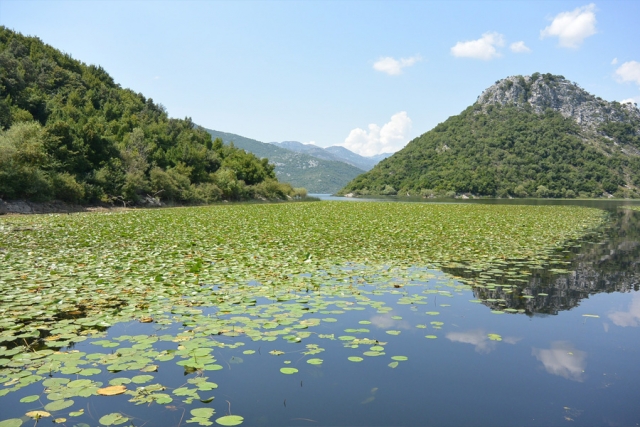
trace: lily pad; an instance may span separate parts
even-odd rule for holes
[[[130,419],[126,417],[119,413],[111,413],[101,417],[99,420],[99,423],[106,426],[117,425],[123,424],[129,420]]]
[[[150,381],[154,379],[155,378],[151,375],[139,375],[131,378],[131,382],[137,384],[143,384]]]
[[[31,411],[26,413],[25,415],[29,417],[37,420],[38,419],[46,417],[50,417],[51,415],[49,412],[40,410],[34,410],[36,411]]]
[[[52,412],[68,408],[74,404],[74,400],[57,400],[45,405],[44,409],[47,411]]]
[[[217,424],[219,424],[225,426],[234,426],[242,424],[244,418],[240,416],[234,415],[228,415],[219,418],[215,420]]]
[[[289,375],[294,374],[298,372],[298,369],[290,367],[284,367],[279,369],[281,373]]]
[[[110,386],[103,388],[97,390],[97,394],[105,396],[110,396],[122,394],[127,390],[126,386],[122,385],[112,385],[114,386]]]

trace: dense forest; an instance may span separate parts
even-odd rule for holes
[[[27,37],[0,26],[0,198],[7,200],[20,199],[43,201],[54,199],[78,203],[115,202],[134,203],[149,197],[177,203],[206,203],[218,200],[236,200],[254,198],[279,199],[305,194],[304,189],[294,189],[288,184],[277,182],[273,165],[233,146],[225,145],[194,124],[189,118],[177,119],[169,118],[163,106],[140,94],[116,84],[102,67],[85,64],[33,37]]]
[[[628,198],[640,197],[640,157],[622,152],[617,145],[626,144],[636,151],[640,149],[640,139],[636,136],[634,127],[623,123],[604,123],[597,133],[586,139],[577,123],[548,108],[542,115],[525,108],[474,104],[457,116],[453,116],[430,131],[413,140],[402,150],[378,164],[373,170],[354,179],[339,193],[421,195],[426,197],[467,194],[504,197],[600,197],[606,194]]]

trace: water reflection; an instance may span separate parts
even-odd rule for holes
[[[474,345],[476,353],[487,354],[496,349],[497,342],[501,342],[509,344],[515,344],[522,339],[521,338],[513,337],[503,337],[493,334],[489,334],[485,331],[481,329],[476,330],[472,330],[464,332],[451,332],[445,335],[450,341]]]
[[[453,332],[446,334],[446,338],[451,341],[469,344],[475,346],[475,351],[482,354],[486,354],[496,349],[496,340],[490,340],[487,335],[483,330],[472,330],[474,331],[460,332]]]
[[[587,353],[576,349],[571,343],[564,341],[551,342],[551,349],[541,349],[533,348],[532,353],[544,366],[547,372],[573,381],[582,382],[584,379]]]
[[[391,315],[384,314],[386,315],[377,315],[370,318],[370,323],[378,328],[383,329],[387,329],[393,327],[401,329],[409,329],[412,327],[405,321],[393,319]]]
[[[625,327],[636,327],[640,325],[640,294],[635,294],[631,302],[627,311],[617,311],[609,314],[608,317],[615,325]]]
[[[561,267],[569,273],[559,275],[558,270],[533,270],[517,277],[520,282],[513,282],[514,276],[507,274],[492,277],[492,286],[474,288],[474,295],[493,310],[519,311],[531,315],[554,315],[561,311],[570,309],[579,305],[581,300],[598,293],[627,292],[640,289],[640,213],[625,209],[611,211],[612,223],[596,240],[582,242],[563,252],[566,264]],[[627,326],[636,326],[640,324],[640,301],[637,306],[630,307],[629,312],[613,315],[612,321],[623,323]],[[474,272],[457,269],[442,270],[460,277],[471,278],[477,277]]]

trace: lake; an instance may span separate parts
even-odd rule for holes
[[[541,238],[539,254],[535,242],[553,218],[566,222],[595,221],[576,210],[529,206],[541,214],[511,247],[508,236],[456,234],[459,227],[474,226],[465,218],[441,236],[460,236],[427,244],[407,228],[393,229],[358,240],[357,233],[320,250],[317,246],[330,231],[294,240],[308,226],[300,216],[300,231],[289,225],[274,234],[292,233],[279,240],[264,236],[264,230],[251,224],[242,234],[249,236],[229,257],[215,257],[216,247],[226,254],[225,240],[212,238],[202,217],[213,223],[232,213],[230,221],[248,223],[242,211],[201,208],[193,215],[182,209],[180,220],[172,219],[170,212],[95,216],[91,223],[104,224],[98,233],[79,215],[2,219],[6,273],[2,278],[3,290],[32,279],[35,298],[6,293],[2,308],[5,318],[0,325],[0,384],[0,426],[33,425],[34,411],[46,411],[39,422],[84,426],[110,425],[385,426],[637,425],[640,421],[636,398],[640,393],[640,273],[640,212],[620,208],[621,201],[471,201],[466,204],[582,205],[607,211],[606,221],[583,236],[553,247]],[[332,248],[356,247],[336,266],[314,261]],[[366,264],[357,248],[367,248],[368,240],[380,239],[380,255]],[[406,240],[408,262],[383,263],[384,250],[402,253]],[[135,231],[148,230],[146,215],[162,215],[157,237]],[[464,215],[466,208],[433,206],[428,215]],[[507,216],[484,205],[473,215],[487,215],[487,225]],[[96,300],[96,310],[77,302],[86,284]],[[532,259],[489,256],[485,247],[516,254],[532,254]],[[13,313],[9,309],[12,298],[23,307],[38,305],[40,312]],[[34,298],[47,299],[48,284],[56,286],[56,298],[40,307]],[[261,269],[259,280],[250,280],[242,268]],[[126,287],[118,287],[119,301],[108,291],[123,280],[132,280]],[[176,245],[153,246],[154,242],[171,235]],[[366,226],[377,218],[358,206]],[[140,290],[144,286],[162,288],[161,294]],[[207,275],[207,264],[226,266]],[[388,235],[407,234],[384,246]],[[515,211],[521,216],[522,206],[495,208]],[[429,257],[410,251],[423,246]],[[52,238],[47,250],[36,243]],[[166,230],[184,230],[185,236],[169,234]],[[15,253],[34,258],[16,262]],[[110,386],[115,396],[98,395]],[[135,300],[127,299],[128,288],[137,293]],[[305,241],[315,242],[291,255]],[[414,261],[441,257],[436,263]],[[524,226],[528,218],[512,216]],[[80,285],[64,288],[67,280]],[[57,246],[68,248],[54,256]],[[176,287],[181,274],[188,278]],[[127,392],[116,395],[118,385]],[[147,246],[148,254],[136,257]],[[201,239],[192,231],[202,229]],[[70,306],[62,312],[55,305]]]

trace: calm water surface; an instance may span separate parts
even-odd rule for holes
[[[397,289],[384,277],[387,289],[379,293],[380,283],[359,281],[357,268],[350,284],[359,294],[336,292],[336,282],[325,285],[332,292],[315,291],[324,303],[315,305],[314,294],[305,294],[307,311],[296,319],[336,319],[308,327],[309,336],[295,343],[278,336],[275,341],[253,340],[244,335],[215,337],[219,342],[244,343],[236,348],[214,348],[213,353],[222,370],[187,373],[175,360],[161,363],[153,381],[174,390],[196,376],[206,376],[220,387],[209,392],[200,392],[200,397],[216,396],[212,402],[185,405],[178,396],[169,405],[133,405],[128,395],[74,399],[86,412],[63,425],[98,425],[99,414],[117,411],[130,416],[135,426],[184,426],[193,407],[214,407],[217,417],[230,413],[242,415],[246,426],[526,426],[578,425],[627,426],[640,425],[640,271],[640,213],[617,208],[622,202],[568,201],[608,209],[612,219],[604,233],[565,250],[565,274],[540,269],[527,276],[498,275],[486,280],[474,271],[452,268],[430,271],[422,280],[403,280]],[[116,325],[108,330],[106,339],[127,335],[179,334],[193,328],[188,324],[161,325],[133,323]],[[18,403],[23,396],[43,393],[43,385],[37,384],[0,398],[0,419],[23,416],[26,410],[42,408],[40,403]],[[352,347],[344,335],[377,340],[379,355],[365,355],[376,342]],[[130,372],[110,373],[105,370],[91,380],[107,383],[111,378],[138,375]],[[158,351],[176,349],[179,343],[155,342],[152,347]],[[96,352],[91,340],[75,345],[75,351]],[[258,298],[256,308],[266,309],[275,302]],[[472,289],[452,277],[480,281]],[[313,344],[324,350],[314,355],[302,354]],[[297,374],[282,375],[281,367],[296,367]],[[204,314],[233,317],[208,307]],[[307,364],[310,358],[322,358],[322,365]],[[394,366],[392,356],[406,356]],[[361,362],[348,361],[349,356],[363,357]],[[288,304],[302,303],[281,301],[284,314]],[[275,349],[285,353],[277,356],[268,353]],[[101,352],[117,351],[99,348]]]

